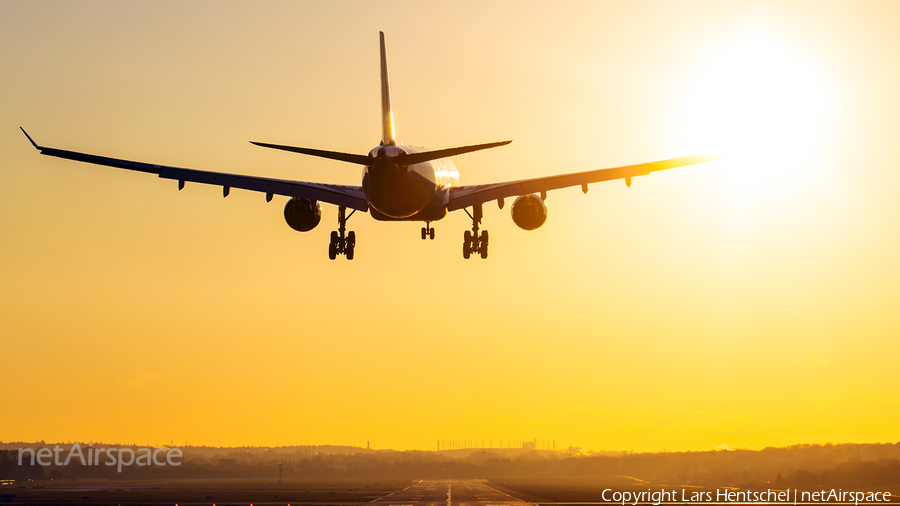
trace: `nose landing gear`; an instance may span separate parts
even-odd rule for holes
[[[339,255],[345,255],[348,260],[352,260],[354,257],[356,238],[354,231],[346,232],[346,223],[355,212],[355,209],[347,216],[345,206],[339,206],[338,211],[338,216],[339,230],[331,232],[331,241],[329,245],[329,258],[333,260]]]
[[[473,206],[473,214],[469,213],[468,209],[464,209],[473,221],[473,226],[471,231],[466,230],[464,234],[463,255],[464,259],[468,259],[472,253],[480,254],[482,259],[486,259],[488,255],[489,234],[487,230],[482,231],[479,235],[479,225],[483,216],[482,204]]]
[[[435,236],[435,230],[430,226],[430,222],[426,222],[426,226],[421,229],[421,239],[424,240],[427,238],[434,240]]]

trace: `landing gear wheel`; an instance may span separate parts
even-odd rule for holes
[[[352,260],[354,257],[356,238],[354,231],[350,231],[347,235],[347,242],[345,248],[345,255],[348,260]]]
[[[421,229],[421,239],[425,241],[428,237],[433,240],[435,236],[435,230],[430,226],[430,222],[426,220],[426,226]]]
[[[483,231],[479,234],[479,225],[483,216],[483,212],[482,205],[474,205],[471,215],[466,208],[465,211],[472,219],[473,223],[471,231],[465,231],[464,236],[463,255],[465,259],[468,259],[472,253],[479,253],[482,259],[486,259],[488,255],[488,248],[489,238],[487,230]]]
[[[354,231],[346,232],[346,223],[355,211],[353,211],[347,216],[345,206],[339,206],[338,213],[338,231],[332,231],[330,235],[329,254],[329,259],[335,260],[336,256],[342,254],[346,256],[349,261],[353,259],[356,240]]]

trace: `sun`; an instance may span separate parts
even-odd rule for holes
[[[763,30],[749,30],[732,37],[710,51],[708,57],[702,60],[687,83],[681,110],[677,117],[680,142],[692,151],[715,151],[728,155],[729,181],[724,189],[730,198],[740,201],[751,200],[776,188],[789,191],[793,186],[805,183],[817,176],[818,161],[826,146],[833,117],[833,90],[831,81],[810,55],[805,55],[795,46],[771,32]]]

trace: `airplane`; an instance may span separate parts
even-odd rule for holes
[[[459,172],[449,157],[510,144],[511,140],[428,151],[408,145],[398,145],[395,135],[389,83],[384,33],[380,32],[381,121],[382,141],[365,155],[321,150],[251,141],[253,145],[356,164],[364,167],[361,186],[354,186],[287,180],[189,169],[112,158],[40,146],[20,127],[33,146],[43,155],[154,174],[161,178],[177,180],[179,191],[189,182],[222,186],[224,198],[235,188],[265,193],[267,203],[276,195],[288,196],[283,217],[292,229],[302,232],[311,231],[321,222],[322,202],[338,206],[338,230],[330,232],[329,258],[333,260],[341,254],[351,261],[354,257],[356,236],[354,231],[347,231],[347,222],[356,211],[367,212],[378,221],[409,221],[424,222],[420,237],[434,239],[435,231],[431,223],[442,219],[450,212],[463,209],[472,221],[472,229],[464,232],[463,257],[467,259],[474,254],[484,259],[488,257],[489,234],[487,230],[478,230],[483,218],[483,205],[495,200],[501,210],[507,198],[516,197],[510,209],[513,222],[524,230],[535,230],[546,222],[548,211],[545,201],[549,190],[578,186],[587,194],[589,184],[623,178],[629,188],[633,178],[662,170],[710,161],[720,157],[712,154],[695,155],[633,165],[489,184],[459,185]]]

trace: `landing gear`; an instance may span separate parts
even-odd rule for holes
[[[465,209],[466,213],[473,219],[473,226],[471,231],[466,230],[464,234],[463,255],[464,259],[468,259],[472,253],[479,253],[482,259],[486,259],[488,255],[488,250],[489,238],[488,231],[484,230],[479,235],[479,225],[483,216],[482,204],[473,206],[473,214],[469,214],[468,210]]]
[[[426,222],[426,226],[421,229],[421,239],[424,240],[427,238],[434,240],[435,236],[435,230],[430,227],[430,222]]]
[[[338,214],[338,218],[339,230],[331,232],[331,240],[329,246],[329,258],[333,260],[339,255],[345,255],[348,260],[352,260],[354,257],[356,238],[354,231],[346,232],[346,223],[355,211],[354,209],[348,216],[346,213],[346,207],[339,205]]]

